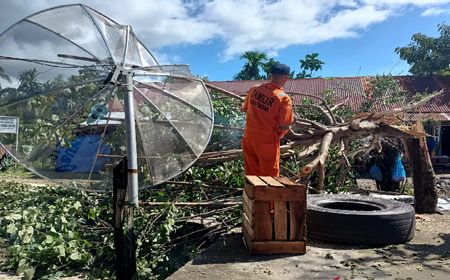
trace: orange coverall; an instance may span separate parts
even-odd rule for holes
[[[242,145],[244,156],[245,175],[272,176],[279,176],[280,140],[288,131],[287,128],[293,121],[292,102],[288,95],[272,81],[250,89],[242,106],[242,110],[246,113],[246,122]]]

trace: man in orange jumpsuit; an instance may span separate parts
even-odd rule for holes
[[[288,131],[289,126],[293,121],[292,102],[288,95],[283,91],[283,87],[289,77],[290,71],[290,67],[284,64],[277,64],[271,67],[270,72],[270,81],[259,86],[252,87],[249,91],[242,106],[242,110],[246,113],[246,122],[242,145],[244,156],[245,175],[272,176],[279,176],[280,140]]]

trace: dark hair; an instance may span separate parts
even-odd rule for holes
[[[287,75],[291,74],[290,73],[290,68],[289,66],[285,64],[278,63],[273,65],[272,65],[270,69],[270,74]]]

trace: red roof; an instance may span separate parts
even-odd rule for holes
[[[323,97],[327,91],[327,95],[333,99],[334,103],[339,103],[348,99],[348,103],[354,111],[359,111],[361,104],[365,99],[367,87],[370,83],[371,77],[340,77],[336,78],[322,78],[302,79],[288,80],[284,88],[286,92],[299,93],[305,93]],[[416,93],[439,91],[444,88],[444,92],[427,103],[415,110],[415,112],[426,113],[450,113],[450,76],[416,77],[418,76],[395,76],[395,78],[405,91],[411,92],[411,97]],[[209,82],[212,84],[225,90],[230,91],[239,95],[246,95],[246,93],[252,86],[266,82],[265,81],[241,81]],[[401,107],[405,104],[397,103],[388,106],[374,102],[373,111],[380,111],[388,109]],[[301,104],[303,97],[298,95],[292,97],[294,103]],[[440,116],[439,114],[429,116]],[[446,120],[444,116],[442,120]]]

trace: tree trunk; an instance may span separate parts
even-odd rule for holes
[[[413,180],[414,188],[415,203],[414,204],[416,213],[432,213],[436,212],[437,200],[436,179],[431,161],[425,142],[425,137],[419,138],[409,138],[407,142],[407,148]]]

